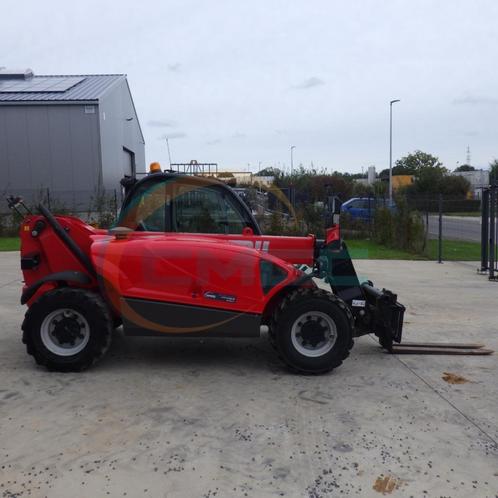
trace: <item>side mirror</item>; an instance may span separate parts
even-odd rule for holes
[[[247,226],[243,228],[242,235],[247,236],[253,236],[254,234],[254,232],[252,228],[248,226]]]

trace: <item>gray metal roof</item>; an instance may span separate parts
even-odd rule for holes
[[[117,82],[126,78],[124,74],[118,74],[114,75],[37,75],[28,79],[2,79],[0,82],[0,105],[4,103],[24,103],[47,102],[56,102],[65,103],[72,102],[76,103],[81,102],[96,102]],[[51,82],[53,78],[54,85],[46,84]],[[74,83],[71,87],[67,82]]]

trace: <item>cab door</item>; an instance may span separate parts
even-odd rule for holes
[[[244,228],[251,225],[251,220],[247,219],[240,208],[241,200],[229,191],[216,185],[197,187],[178,181],[171,206],[172,214],[172,231],[185,233],[214,234],[241,234]]]

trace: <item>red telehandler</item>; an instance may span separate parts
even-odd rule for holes
[[[264,236],[251,212],[238,195],[226,185],[211,179],[168,173],[157,173],[126,181],[126,194],[116,226],[109,231],[95,228],[75,217],[54,215],[41,204],[36,215],[28,212],[21,224],[21,264],[24,280],[21,302],[29,306],[23,324],[23,341],[36,362],[51,370],[80,371],[92,365],[104,355],[110,346],[113,328],[122,324],[125,335],[212,337],[258,337],[262,324],[267,326],[270,341],[283,361],[292,369],[301,373],[325,373],[340,365],[349,354],[354,338],[369,333],[376,333],[382,346],[390,351],[394,341],[400,342],[405,308],[391,291],[378,289],[370,282],[360,283],[345,244],[340,237],[339,226],[334,224],[327,229],[325,241],[314,237]],[[25,206],[20,198],[9,198],[10,207],[18,210]],[[324,279],[330,286],[330,292],[317,287],[315,278]],[[309,272],[302,271],[297,265],[307,265]]]

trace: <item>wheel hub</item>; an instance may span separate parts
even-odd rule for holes
[[[291,330],[291,337],[294,348],[301,354],[308,357],[319,357],[329,352],[334,346],[337,339],[337,330],[334,320],[326,313],[319,311],[310,311],[303,314],[296,319]]]
[[[83,339],[84,336],[81,332],[81,328],[85,326],[79,323],[74,317],[69,317],[65,316],[57,322],[54,321],[55,326],[51,334],[52,334],[61,345],[68,344],[71,346],[74,346],[77,339]]]
[[[77,354],[85,348],[90,339],[90,327],[85,317],[78,311],[66,308],[53,311],[46,316],[41,325],[40,332],[41,339],[44,345],[50,352],[60,356],[71,356]]]
[[[309,314],[304,323],[301,322],[297,324],[300,325],[301,323],[301,330],[296,334],[302,338],[303,346],[309,345],[314,348],[320,343],[326,340],[326,333],[328,329],[323,319],[313,319]]]

